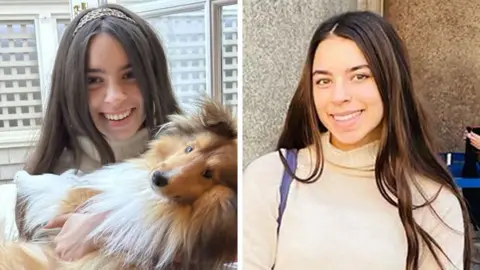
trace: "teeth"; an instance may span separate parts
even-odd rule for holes
[[[361,111],[360,111],[347,115],[342,116],[334,115],[333,116],[336,121],[347,121],[354,118],[358,116],[363,112]]]
[[[121,114],[104,114],[105,117],[110,120],[117,121],[122,120],[129,116],[130,115],[132,110],[131,109]]]

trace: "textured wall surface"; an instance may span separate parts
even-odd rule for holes
[[[402,37],[406,41],[411,59],[416,89],[424,98],[432,111],[443,151],[464,151],[463,130],[466,125],[480,125],[480,0],[457,0],[453,1],[443,0],[438,1],[430,0],[387,0],[385,17],[391,21],[399,31]]]
[[[356,9],[356,0],[243,0],[243,7],[243,135],[244,143],[243,148],[244,160],[244,167],[254,159],[272,150],[276,143],[285,117],[287,107],[296,87],[306,56],[306,51],[311,37],[315,29],[321,21],[339,12]]]

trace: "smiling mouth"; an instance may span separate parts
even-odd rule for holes
[[[333,117],[334,120],[339,122],[348,121],[357,117],[361,115],[364,111],[365,110],[360,110],[346,114],[332,114],[329,116]]]
[[[134,110],[135,109],[128,109],[128,110],[121,113],[113,114],[106,113],[102,113],[103,116],[107,119],[111,121],[120,121],[125,119],[131,115]]]

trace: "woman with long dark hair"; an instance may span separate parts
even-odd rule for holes
[[[181,112],[172,89],[165,51],[154,29],[148,22],[129,10],[119,5],[108,4],[86,10],[73,19],[64,33],[57,52],[51,80],[50,94],[39,138],[32,154],[26,162],[25,170],[31,175],[60,174],[72,169],[87,173],[106,165],[137,157],[147,149],[148,141],[152,139],[157,127],[167,122],[168,115]],[[65,260],[74,260],[97,248],[92,241],[84,241],[88,233],[99,224],[103,217],[77,213],[71,213],[57,217],[48,224],[38,224],[38,228],[33,230],[25,230],[24,225],[26,202],[18,197],[16,208],[16,223],[21,237],[35,240],[42,235],[43,229],[63,228],[55,240],[57,256]]]
[[[348,12],[328,19],[317,28],[311,40],[302,76],[289,106],[283,130],[275,151],[259,158],[250,164],[244,172],[244,270],[264,269],[366,269],[371,270],[470,269],[469,216],[464,202],[447,168],[438,157],[426,111],[413,87],[410,66],[404,44],[392,26],[380,16],[370,12]]]

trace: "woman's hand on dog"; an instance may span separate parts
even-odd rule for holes
[[[85,240],[90,232],[94,229],[105,219],[105,215],[102,214],[98,215],[78,213],[70,213],[58,216],[50,221],[44,228],[62,228],[60,232],[54,240],[56,246],[55,251],[56,255],[61,259],[67,261],[74,261],[80,259],[87,254],[98,249],[93,240]]]

